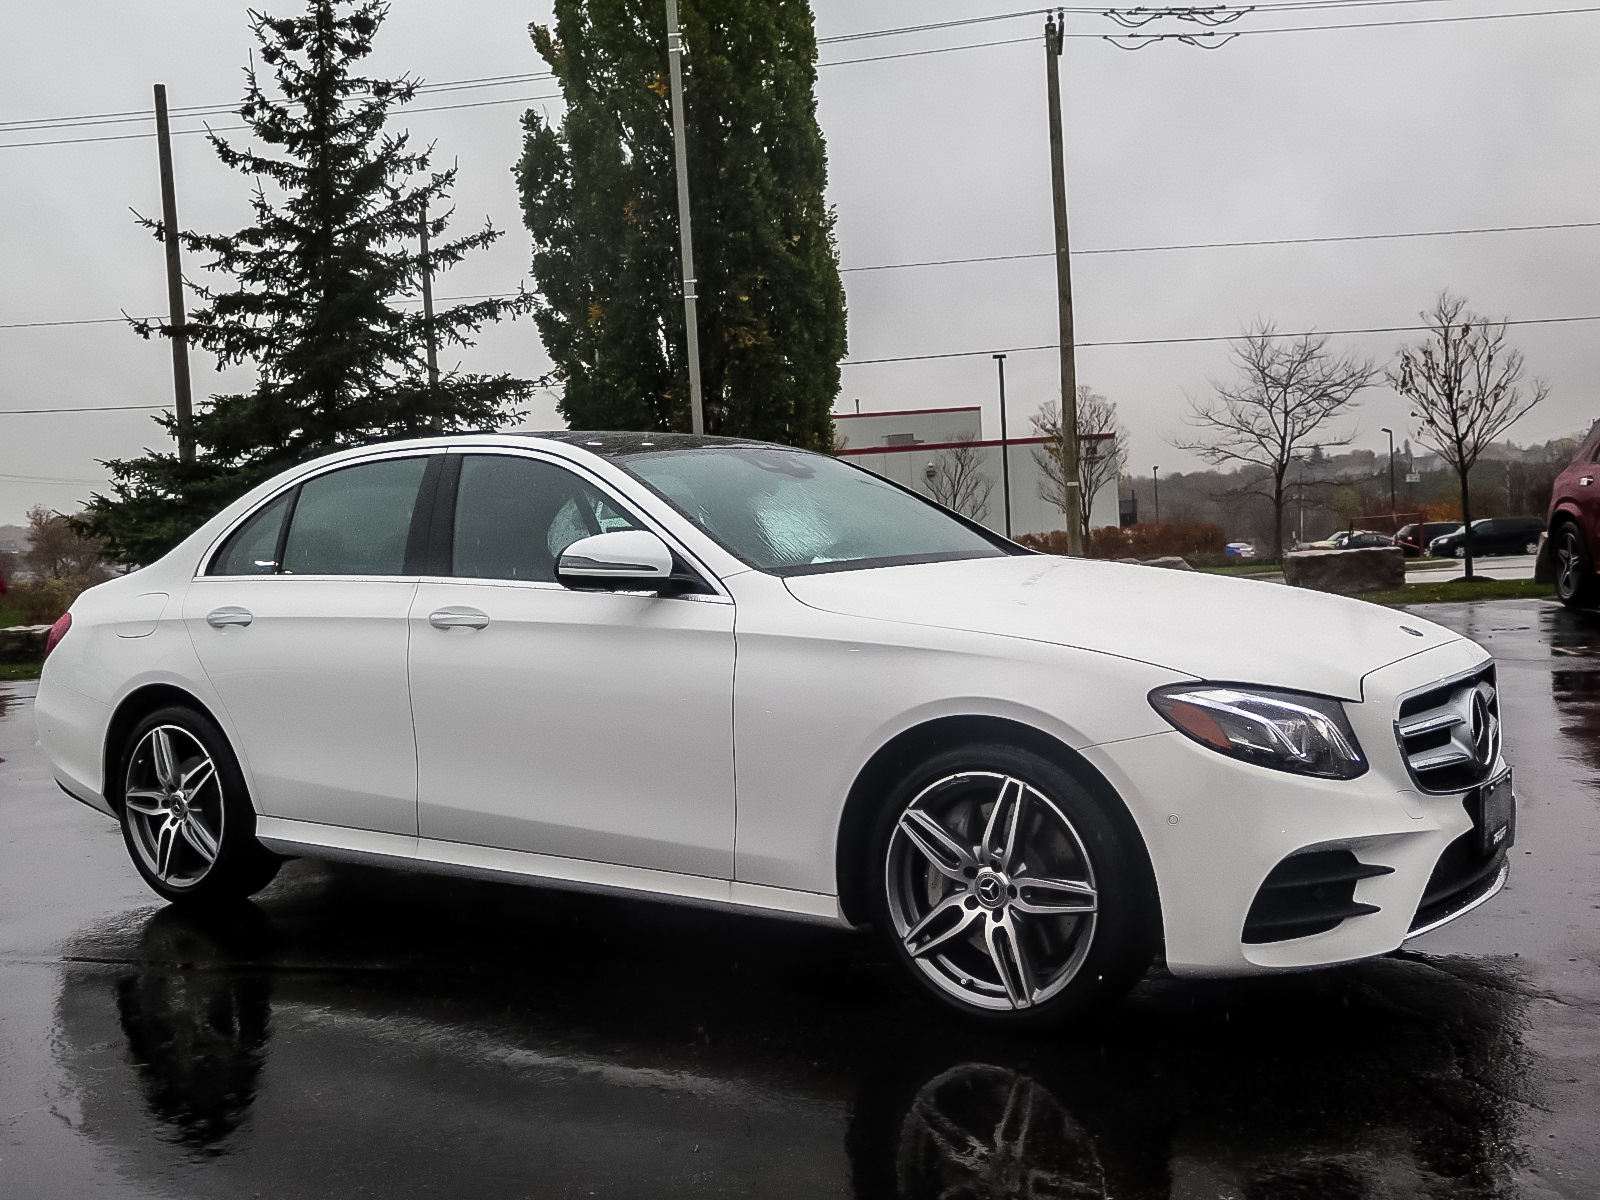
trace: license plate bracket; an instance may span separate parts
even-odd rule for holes
[[[1479,787],[1473,816],[1479,839],[1478,846],[1481,856],[1487,858],[1512,846],[1515,840],[1516,822],[1516,805],[1511,770]]]

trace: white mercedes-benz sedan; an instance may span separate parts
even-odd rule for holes
[[[264,888],[285,856],[322,857],[634,895],[878,929],[913,980],[956,1009],[997,1022],[1046,1023],[1121,995],[1155,960],[1179,976],[1299,969],[1381,954],[1484,901],[1504,884],[1516,810],[1501,743],[1494,663],[1477,644],[1410,614],[1274,584],[1034,554],[888,481],[832,458],[767,444],[675,434],[565,433],[444,437],[350,450],[292,469],[233,503],[158,562],[85,592],[55,628],[35,703],[42,745],[65,792],[119,820],[134,866],[165,899],[217,904]]]

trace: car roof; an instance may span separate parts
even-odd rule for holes
[[[561,430],[516,434],[512,436],[552,441],[579,448],[602,457],[621,457],[636,454],[691,450],[753,448],[783,450],[799,453],[811,453],[790,446],[750,439],[668,432],[628,431],[587,431]]]

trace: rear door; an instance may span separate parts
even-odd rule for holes
[[[254,785],[257,808],[269,816],[415,836],[415,752],[406,676],[407,621],[426,533],[422,502],[442,460],[409,453],[342,467],[311,478],[268,503],[234,532],[186,594],[183,615],[200,660],[221,700]]]

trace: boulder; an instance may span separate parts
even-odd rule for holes
[[[42,660],[46,641],[51,628],[50,624],[49,625],[16,626],[0,629],[0,663],[14,663],[37,662]]]
[[[1405,583],[1404,553],[1400,547],[1372,547],[1347,550],[1313,550],[1288,553],[1283,560],[1285,581],[1290,585],[1346,595],[1401,588]]]

